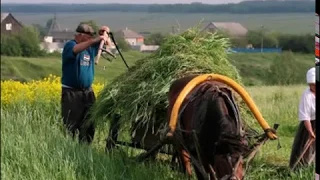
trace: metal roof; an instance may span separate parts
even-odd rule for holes
[[[143,38],[143,37],[142,35],[127,28],[124,29],[117,32],[118,33],[123,37],[126,38]]]
[[[49,33],[48,36],[52,36],[55,39],[66,40],[70,40],[74,38],[75,32],[71,31],[53,31]]]
[[[10,14],[8,13],[1,13],[1,22]]]
[[[233,22],[210,22],[204,29],[204,30],[209,29],[216,29],[225,30],[232,35],[247,35],[245,34],[249,31],[246,28],[239,23]]]

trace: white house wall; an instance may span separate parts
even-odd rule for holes
[[[136,38],[126,38],[126,40],[129,44],[134,46],[138,44],[137,43]]]

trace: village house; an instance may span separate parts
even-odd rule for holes
[[[4,35],[9,35],[13,34],[18,33],[21,31],[22,31],[23,27],[22,23],[17,20],[11,13],[1,13],[1,34]]]
[[[52,23],[49,29],[47,34],[44,38],[43,42],[40,44],[41,48],[45,49],[49,52],[59,52],[61,53],[66,42],[73,39],[75,34],[75,32],[74,31],[66,30],[61,29],[60,26],[57,21],[56,17],[54,16]],[[159,46],[149,46],[144,44],[144,36],[143,36],[136,32],[127,28],[118,31],[114,33],[119,37],[122,38],[130,45],[133,50],[137,50],[142,52],[146,52],[153,51],[157,50]],[[112,43],[109,47],[112,52],[116,51],[114,44]]]
[[[132,46],[139,46],[144,44],[144,36],[143,36],[140,34],[130,29],[127,28],[127,27],[124,29],[116,32],[116,33],[118,36],[123,38]]]
[[[244,26],[239,23],[233,22],[211,22],[202,30],[205,31],[214,32],[221,31],[226,33],[232,37],[235,38],[244,38],[249,30],[244,27]]]
[[[58,24],[56,16],[54,16],[54,17],[51,24],[46,36],[45,36],[43,41],[40,45],[41,47],[51,53],[56,51],[58,52],[62,52],[63,47],[67,41],[68,41],[74,38],[74,31],[72,31],[65,29],[61,29],[59,24]]]
[[[144,42],[144,36],[132,30],[127,27],[126,28],[116,32],[117,35],[121,38],[122,38],[130,45],[133,50],[136,50],[142,52],[150,52],[155,51],[160,47],[157,45],[145,45]]]

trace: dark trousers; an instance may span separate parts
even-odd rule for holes
[[[62,112],[63,122],[66,128],[71,134],[74,138],[77,132],[79,135],[79,142],[86,142],[90,144],[93,140],[95,131],[95,127],[93,122],[88,121],[90,117],[89,110],[95,101],[96,100],[95,95],[92,89],[80,89],[62,88],[61,107]]]

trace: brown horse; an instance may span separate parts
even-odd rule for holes
[[[184,171],[191,177],[192,175],[191,165],[193,165],[196,175],[198,179],[242,180],[244,175],[243,170],[243,154],[247,153],[249,149],[246,141],[242,132],[242,126],[237,105],[231,90],[225,85],[219,82],[210,80],[200,84],[188,95],[181,106],[179,113],[179,118],[175,135],[178,159],[179,159]],[[169,118],[174,104],[179,94],[189,81],[197,76],[193,75],[178,79],[172,83],[168,95],[169,100],[168,117]]]

